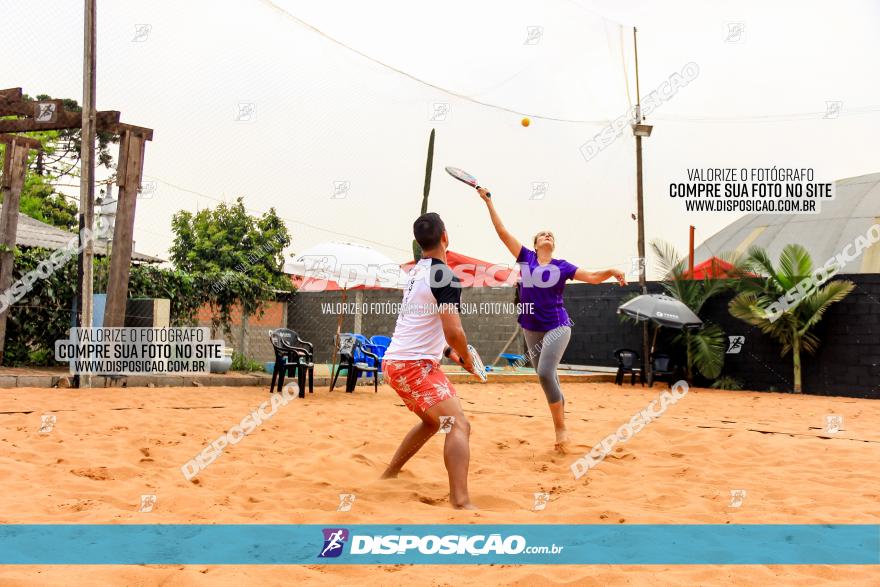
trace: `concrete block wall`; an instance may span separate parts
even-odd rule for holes
[[[802,354],[804,392],[809,394],[880,398],[880,274],[857,274],[838,276],[856,282],[856,288],[847,298],[831,307],[814,331],[821,341],[815,356]],[[612,352],[619,348],[641,349],[641,327],[619,320],[615,310],[624,299],[638,292],[638,285],[622,287],[610,284],[569,284],[565,289],[566,306],[574,323],[571,343],[563,357],[563,363],[596,366],[617,366]],[[792,356],[781,357],[779,343],[731,315],[727,309],[731,293],[711,299],[700,313],[704,321],[717,323],[728,336],[745,336],[745,343],[738,354],[726,354],[723,374],[738,378],[749,390],[789,392],[793,389]],[[289,303],[288,327],[297,330],[303,338],[315,343],[319,362],[332,360],[333,340],[338,316],[322,310],[321,303],[342,302],[342,292],[297,293]],[[516,312],[481,312],[463,315],[462,320],[470,341],[480,352],[485,362],[491,364],[516,329]],[[479,305],[485,303],[513,304],[515,288],[468,288],[463,290],[462,303]],[[367,335],[393,333],[396,315],[368,312],[362,316],[362,332]],[[368,311],[371,303],[400,302],[402,292],[389,290],[370,290],[361,292]],[[673,331],[663,328],[657,342],[658,350],[670,351]],[[507,352],[524,352],[522,337],[517,335]],[[343,321],[342,332],[354,330],[354,318],[348,314]],[[651,293],[663,292],[658,283],[650,282],[647,287]],[[349,292],[348,301],[355,300],[354,292]]]

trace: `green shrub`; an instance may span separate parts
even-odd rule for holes
[[[231,367],[229,368],[233,371],[243,371],[248,372],[259,371],[263,371],[263,364],[241,353],[234,353]]]
[[[711,388],[715,389],[736,390],[743,390],[743,384],[736,378],[729,376],[722,376],[717,379],[711,384]]]

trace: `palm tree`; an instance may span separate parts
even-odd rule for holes
[[[711,298],[733,287],[734,283],[730,278],[717,278],[714,271],[701,280],[691,279],[687,272],[687,263],[670,244],[660,241],[652,241],[651,246],[656,256],[659,268],[664,275],[661,285],[668,295],[682,302],[698,315],[706,302]],[[718,325],[710,324],[696,331],[684,330],[674,337],[673,342],[684,346],[686,350],[686,376],[689,382],[693,379],[694,369],[711,380],[719,376],[723,367],[726,348],[724,333]],[[733,255],[723,254],[720,258],[733,266],[728,272],[734,274],[740,273],[742,268]]]
[[[818,338],[810,331],[820,320],[830,305],[843,299],[854,289],[855,284],[847,280],[835,280],[809,288],[781,313],[770,313],[770,308],[781,300],[791,300],[803,280],[810,279],[814,268],[810,255],[802,245],[790,244],[785,247],[780,255],[778,268],[774,266],[766,251],[758,246],[750,249],[744,266],[761,277],[741,280],[740,292],[729,304],[730,314],[758,328],[782,344],[781,356],[785,357],[790,351],[793,357],[794,393],[802,393],[801,352],[815,353],[819,344]]]

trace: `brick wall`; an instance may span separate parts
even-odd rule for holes
[[[242,331],[241,309],[237,306],[230,311],[231,319],[231,326],[229,335],[220,328],[214,334],[215,338],[224,340],[224,345],[233,348],[236,353],[244,352],[251,359],[262,362],[274,361],[274,351],[269,340],[269,331],[286,326],[288,301],[265,302],[263,315],[248,316],[244,337]],[[199,326],[211,326],[211,312],[209,307],[203,306],[198,311],[196,317]]]

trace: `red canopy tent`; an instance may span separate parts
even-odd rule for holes
[[[714,256],[695,266],[692,277],[688,271],[683,273],[683,278],[688,279],[703,279],[707,277],[711,278],[720,279],[732,277],[729,272],[733,267],[732,263],[727,262],[722,259]]]

